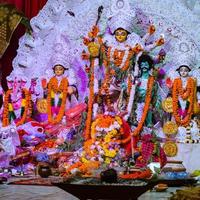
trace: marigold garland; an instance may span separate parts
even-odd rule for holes
[[[120,148],[120,145],[116,143],[116,139],[120,137],[123,133],[122,126],[122,119],[118,116],[113,117],[109,115],[100,115],[92,122],[91,129],[91,139],[85,140],[83,148],[81,152],[78,152],[76,152],[76,156],[77,156],[77,153],[78,153],[78,160],[77,157],[76,157],[75,160],[72,159],[66,166],[66,171],[64,174],[64,176],[79,172],[82,174],[91,175],[91,171],[99,168],[100,164],[104,164],[109,165],[113,162],[117,162],[118,161],[114,160],[116,156],[122,156],[120,157],[126,156]]]
[[[142,116],[139,123],[138,124],[138,125],[134,131],[132,132],[130,136],[125,139],[121,141],[119,141],[119,142],[124,144],[130,141],[131,137],[134,136],[138,136],[142,129],[144,123],[146,119],[146,118],[149,108],[151,100],[153,86],[154,84],[154,80],[155,80],[153,76],[150,76],[148,80],[147,86],[147,90],[145,99],[145,103]]]
[[[63,117],[65,112],[65,108],[67,96],[68,88],[68,82],[67,78],[63,78],[60,83],[60,85],[58,85],[58,81],[56,77],[55,76],[51,78],[48,84],[48,90],[47,101],[47,105],[48,121],[53,124],[58,123],[62,120]],[[59,111],[58,115],[54,118],[53,119],[52,112],[52,108],[51,104],[52,96],[52,92],[56,94],[60,94],[62,98],[62,100]]]
[[[127,95],[128,95],[127,99],[127,103],[126,107],[128,107],[129,99],[130,99],[130,95],[132,87],[132,82],[130,74],[128,77],[128,82],[127,86],[128,84],[127,89]]]
[[[111,47],[109,47],[108,50],[109,53],[110,51],[110,55],[106,57],[109,61],[113,61],[113,63],[123,71],[125,71],[129,68],[130,60],[133,55],[134,52],[132,51],[131,47],[127,47],[127,49],[126,50],[122,50],[114,49]]]
[[[23,112],[21,111],[23,113],[20,120],[19,118],[18,122],[17,120],[16,126],[18,126],[24,124],[28,114],[31,113],[32,109],[31,100],[31,95],[28,90],[24,88],[22,91],[23,92],[25,97],[22,99],[21,104],[21,110],[24,109]],[[3,112],[3,127],[8,126],[10,124],[9,119],[9,113],[10,111],[14,112],[12,104],[12,102],[9,102],[11,98],[11,95],[13,91],[14,90],[10,89],[5,93],[4,107]]]
[[[98,116],[98,118],[92,123],[91,130],[91,137],[92,139],[95,138],[96,132],[96,127],[98,126],[100,128],[108,128],[116,122],[121,126],[122,125],[122,121],[120,117],[118,116],[113,117],[108,115],[100,115],[102,116]],[[122,132],[121,133],[122,135]]]
[[[89,91],[88,107],[87,118],[86,123],[85,138],[86,140],[90,139],[90,131],[91,127],[92,115],[93,108],[94,94],[94,69],[95,59],[93,58],[91,59],[90,68],[90,74]]]
[[[194,100],[195,80],[193,78],[189,77],[187,80],[187,84],[185,90],[182,86],[182,82],[181,78],[179,78],[175,79],[173,85],[172,90],[173,108],[173,115],[177,124],[180,126],[186,126],[190,123],[191,117],[193,113],[194,101]],[[188,100],[190,104],[188,109],[187,116],[183,119],[182,120],[178,113],[179,106],[178,105],[179,97],[180,97],[184,100]]]
[[[147,168],[148,169],[142,170],[144,171],[139,171],[128,174],[121,175],[120,178],[127,179],[147,179],[151,177],[152,176],[152,172],[151,170]]]

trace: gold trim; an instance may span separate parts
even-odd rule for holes
[[[176,143],[171,141],[167,141],[163,146],[163,149],[167,157],[175,157],[176,156],[178,151],[178,147]]]

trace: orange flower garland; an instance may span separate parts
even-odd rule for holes
[[[133,52],[131,48],[128,51],[127,49],[128,53],[126,60],[123,65],[124,66],[121,66],[123,61],[123,59],[125,55],[125,50],[121,50],[115,49],[113,53],[112,58],[110,58],[110,55],[106,56],[109,58],[107,58],[110,62],[110,59],[114,59],[113,60],[114,64],[119,67],[121,67],[119,68],[123,71],[126,71],[129,67],[131,57],[133,56]],[[112,47],[109,47],[108,52],[111,52]]]
[[[179,78],[175,79],[173,85],[172,91],[173,107],[173,115],[177,124],[183,126],[187,126],[189,123],[191,119],[192,113],[193,115],[194,99],[195,81],[192,77],[188,78],[186,87],[187,88],[183,89],[182,84],[182,80]],[[179,95],[183,100],[187,100],[190,102],[187,114],[187,116],[183,119],[182,120],[178,113],[178,109],[179,109],[178,105]]]
[[[130,74],[128,77],[128,81],[127,94],[128,95],[127,100],[127,105],[125,106],[128,106],[128,103],[130,98],[130,94],[132,87],[132,82]]]
[[[53,124],[58,123],[61,121],[63,116],[64,116],[65,110],[66,101],[67,97],[68,87],[68,82],[67,78],[63,78],[61,81],[60,85],[58,87],[58,81],[56,77],[55,76],[51,78],[48,84],[48,92],[47,101],[47,105],[48,121]],[[57,94],[59,93],[63,93],[61,106],[58,114],[54,119],[52,115],[51,98],[51,93],[52,91]]]
[[[90,139],[90,131],[91,127],[92,115],[93,108],[94,94],[94,65],[95,61],[93,57],[91,60],[90,73],[91,71],[89,90],[90,91],[89,94],[88,107],[87,118],[86,123],[85,138],[86,140]]]
[[[148,80],[147,86],[147,90],[145,99],[145,103],[142,116],[139,123],[138,124],[137,128],[133,131],[129,137],[121,141],[122,142],[119,142],[124,144],[130,141],[131,137],[131,135],[134,136],[138,136],[140,132],[142,129],[144,123],[146,119],[146,118],[149,108],[151,100],[152,91],[154,83],[154,77],[152,76],[150,76]]]
[[[28,90],[24,88],[23,90],[22,88],[22,92],[24,92],[25,96],[24,102],[25,104],[25,109],[21,118],[18,122],[17,120],[16,126],[18,126],[24,124],[26,119],[27,119],[28,112],[29,113],[31,113],[32,108],[31,101],[31,96]],[[9,100],[10,96],[12,93],[13,92],[11,88],[10,90],[7,91],[5,95],[4,105],[3,116],[3,127],[8,126],[10,124],[8,116],[9,114]]]
[[[128,174],[121,175],[120,178],[127,179],[147,179],[151,177],[152,176],[152,172],[151,170],[147,168],[148,169],[142,170],[144,171],[139,171]]]

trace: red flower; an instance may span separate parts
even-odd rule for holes
[[[173,84],[171,79],[169,78],[166,79],[166,84],[168,88],[172,88],[172,84]]]
[[[90,42],[89,38],[84,37],[83,40],[84,45],[86,45],[87,46]]]

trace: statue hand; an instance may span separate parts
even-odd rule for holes
[[[71,95],[76,93],[76,88],[72,86],[69,86],[68,89],[68,94]]]
[[[136,44],[134,48],[133,47],[132,51],[137,54],[141,51],[143,51],[143,48],[140,44]]]
[[[98,32],[99,34],[99,30],[98,25],[97,27],[96,25],[92,27],[92,31],[89,32],[88,35],[90,38],[94,38],[97,37]]]
[[[148,29],[148,32],[151,36],[155,31],[156,30],[154,25],[150,25]]]
[[[160,46],[164,44],[165,42],[164,38],[162,37],[156,41],[156,46]]]

